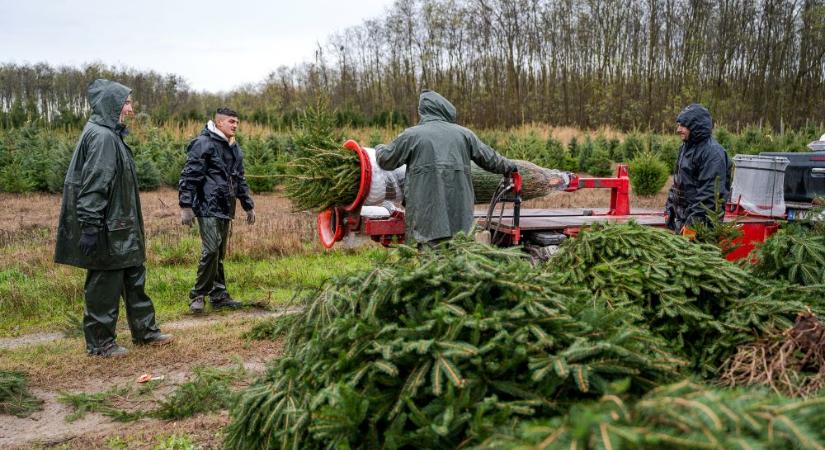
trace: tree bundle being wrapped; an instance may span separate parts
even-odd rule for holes
[[[346,148],[329,145],[322,147],[309,147],[301,150],[300,156],[287,163],[285,178],[285,194],[292,201],[294,210],[299,211],[304,210],[321,211],[331,206],[342,206],[351,204],[357,196],[360,180],[360,169],[359,158],[356,153]],[[564,187],[565,181],[560,172],[540,167],[527,161],[515,160],[523,179],[523,199],[542,197],[553,191]],[[489,203],[502,178],[502,175],[486,172],[473,164],[471,175],[477,204]]]
[[[621,391],[640,395],[661,381],[672,379],[681,362],[662,349],[665,343],[640,328],[627,323],[624,314],[601,305],[593,305],[581,289],[561,287],[537,272],[518,250],[499,250],[460,236],[435,251],[399,247],[371,271],[333,281],[320,292],[305,299],[303,312],[282,319],[278,325],[286,331],[285,354],[275,362],[266,377],[246,391],[232,412],[233,420],[226,439],[229,448],[456,448],[481,441],[498,426],[509,425],[523,417],[558,414],[580,399],[595,399],[622,386]]]
[[[360,165],[358,155],[353,151],[340,147],[331,147],[324,148],[314,147],[303,150],[301,156],[289,162],[286,167],[284,190],[293,205],[293,210],[298,211],[308,210],[319,211],[326,209],[331,206],[342,206],[351,204],[355,199],[358,193],[360,178]]]
[[[528,161],[520,160],[514,160],[522,177],[522,199],[527,200],[546,196],[555,190],[564,189],[567,184],[560,171],[543,168]],[[489,203],[502,179],[501,175],[488,172],[472,163],[471,172],[476,204],[482,204]]]

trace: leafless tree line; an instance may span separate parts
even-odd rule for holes
[[[323,96],[341,115],[342,120],[371,121],[394,112],[415,121],[418,94],[424,87],[441,92],[458,107],[460,122],[477,126],[510,126],[532,121],[583,127],[610,125],[622,128],[670,128],[678,111],[689,102],[706,103],[718,121],[732,128],[757,123],[777,128],[825,122],[825,0],[397,0],[383,16],[331,35],[327,44],[317,48],[313,63],[276,69],[267,79],[222,97],[191,93],[180,79],[155,75],[146,78],[154,93],[140,98],[153,111],[167,110],[172,117],[203,113],[206,105],[225,100],[256,120],[276,124]],[[69,79],[41,97],[80,110],[83,104]],[[7,86],[4,66],[1,71],[0,110],[10,111],[21,94],[18,87]]]

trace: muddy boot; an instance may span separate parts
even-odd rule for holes
[[[89,356],[101,357],[105,358],[125,356],[129,351],[125,348],[120,346],[114,343],[113,343],[101,350],[96,352],[89,353]]]
[[[225,309],[238,309],[244,306],[242,302],[232,299],[228,294],[215,300],[211,300],[211,305],[214,310]]]
[[[205,305],[204,296],[199,296],[194,298],[190,299],[189,308],[190,312],[195,314],[199,314],[203,313]]]
[[[158,333],[158,334],[148,336],[142,340],[138,341],[132,341],[137,345],[143,345],[162,346],[171,343],[173,339],[173,336],[169,334]]]

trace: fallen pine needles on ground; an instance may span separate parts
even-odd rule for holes
[[[8,414],[20,417],[27,417],[42,408],[42,401],[33,396],[28,389],[28,381],[25,373],[13,371],[0,371],[0,414]]]
[[[198,367],[193,369],[193,379],[180,385],[167,397],[158,401],[146,396],[151,393],[162,383],[153,381],[136,388],[130,385],[114,387],[106,391],[95,393],[61,393],[57,400],[71,407],[74,411],[65,419],[70,422],[83,418],[88,412],[96,412],[120,422],[128,422],[147,417],[154,417],[166,420],[182,419],[200,413],[230,408],[235,399],[235,394],[232,389],[232,384],[242,380],[247,376],[243,366],[239,363],[238,367],[222,368]],[[147,403],[158,403],[155,408],[145,409],[138,406]]]

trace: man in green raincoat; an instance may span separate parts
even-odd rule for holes
[[[474,193],[471,176],[471,160],[483,169],[493,173],[508,174],[516,168],[515,164],[503,157],[484,143],[470,130],[456,124],[457,113],[455,107],[446,99],[434,91],[425,90],[420,96],[418,109],[420,118],[419,125],[407,129],[388,145],[378,150],[376,156],[378,164],[383,170],[393,170],[406,164],[405,203],[406,239],[422,244],[434,244],[442,240],[450,238],[460,231],[469,232],[473,225]]]
[[[146,278],[144,232],[137,177],[132,152],[122,138],[128,133],[123,120],[133,114],[130,88],[109,80],[98,79],[91,83],[88,90],[88,100],[93,113],[85,126],[71,160],[64,184],[61,210],[56,241],[55,262],[87,269],[83,326],[88,354],[107,357],[124,355],[128,351],[116,343],[115,329],[118,317],[119,297],[123,297],[129,326],[134,344],[158,345],[170,342],[172,337],[161,333],[156,324],[153,303],[144,290]]]

